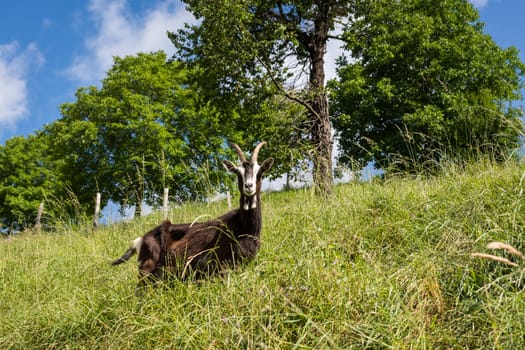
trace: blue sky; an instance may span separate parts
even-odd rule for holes
[[[74,101],[74,94],[78,87],[98,84],[112,64],[113,57],[160,50],[164,50],[169,56],[174,50],[166,35],[167,30],[173,31],[194,20],[178,0],[97,0],[75,1],[51,0],[15,0],[0,3],[0,145],[10,137],[29,134],[60,117],[59,104]],[[519,49],[521,59],[525,62],[525,26],[521,17],[525,14],[525,0],[470,0],[479,10],[485,29],[501,47],[515,46]],[[338,54],[337,43],[332,43],[327,54],[327,78],[334,77],[334,59]]]

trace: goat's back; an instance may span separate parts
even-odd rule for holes
[[[168,248],[167,252],[170,263],[177,270],[191,268],[200,272],[214,272],[223,267],[223,266],[234,265],[244,260],[251,260],[256,254],[260,244],[258,232],[248,233],[242,232],[238,210],[234,210],[215,220],[203,223],[196,223],[191,226],[180,239],[172,241]]]

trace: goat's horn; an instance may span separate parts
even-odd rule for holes
[[[230,147],[234,149],[237,153],[241,162],[245,162],[246,160],[245,156],[243,152],[240,147],[236,144],[234,143],[230,143]]]
[[[251,157],[251,159],[252,163],[256,163],[257,161],[258,154],[262,146],[264,146],[266,143],[266,141],[262,141],[256,146]]]

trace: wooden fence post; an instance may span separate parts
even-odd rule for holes
[[[169,204],[168,200],[169,196],[169,188],[164,188],[163,199],[163,204],[162,211],[163,219],[167,219],[168,215]]]
[[[226,195],[227,197],[227,201],[229,211],[230,210],[232,209],[231,198],[230,191],[227,191]]]
[[[43,214],[44,208],[44,202],[41,202],[39,205],[35,225],[35,229],[36,233],[40,233],[41,229],[41,219]]]
[[[95,209],[93,221],[93,227],[96,228],[98,227],[100,211],[101,193],[99,192],[96,193],[95,205]]]

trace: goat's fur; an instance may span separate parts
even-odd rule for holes
[[[242,261],[252,259],[259,249],[262,220],[260,195],[262,176],[273,164],[273,158],[266,159],[260,166],[257,162],[257,156],[260,149],[266,142],[261,142],[255,149],[250,160],[247,161],[241,149],[236,144],[231,144],[232,148],[237,152],[241,161],[241,165],[237,166],[227,160],[223,161],[224,168],[237,175],[239,189],[241,193],[239,207],[211,221],[200,223],[173,224],[167,220],[135,240],[132,245],[119,259],[115,260],[112,264],[117,265],[129,260],[134,254],[138,254],[139,270],[139,285],[143,285],[155,280],[163,279],[166,272],[183,279],[192,274],[199,278],[210,275],[219,271],[226,266],[232,266]]]

